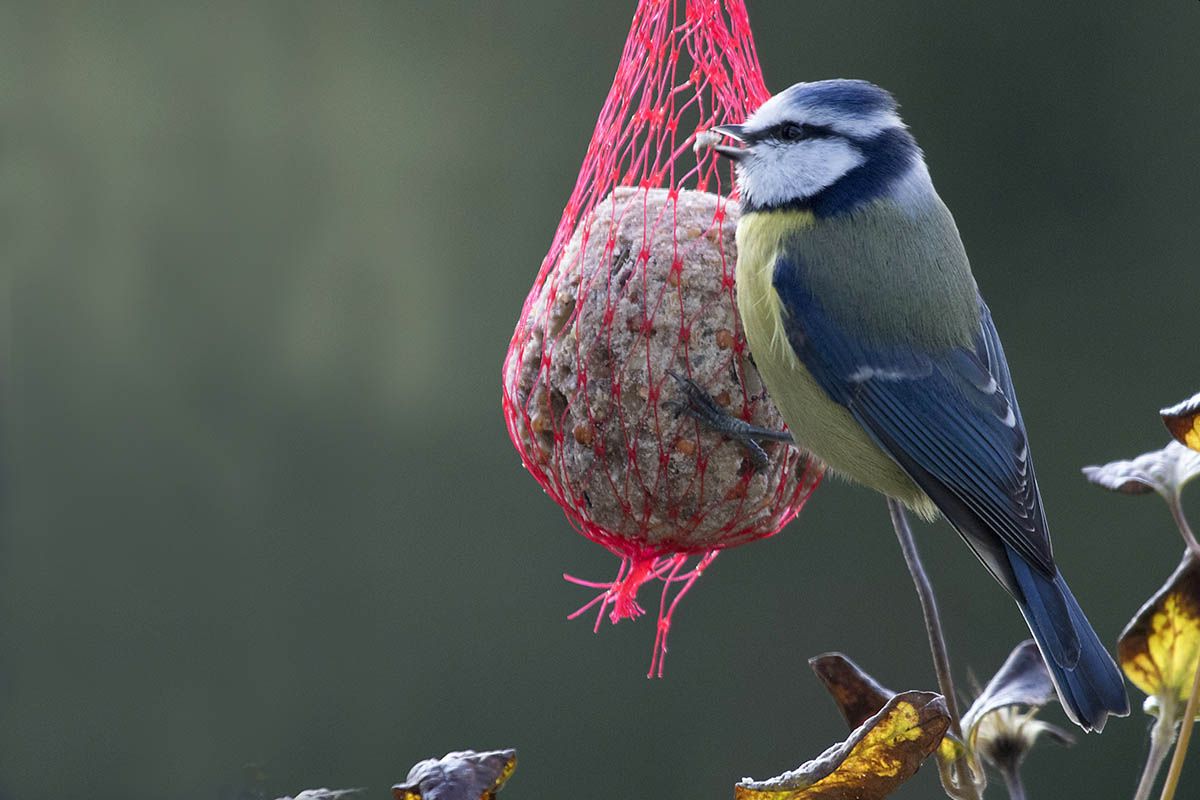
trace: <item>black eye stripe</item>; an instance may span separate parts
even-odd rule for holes
[[[785,141],[793,141],[805,138],[805,132],[800,124],[792,122],[784,122],[779,127],[778,138]]]
[[[760,132],[752,137],[748,137],[748,141],[752,142],[767,139],[774,139],[782,142],[826,138],[835,138],[840,136],[834,129],[828,126],[807,124],[800,124],[793,122],[785,121]],[[799,135],[785,136],[785,128],[799,128]]]

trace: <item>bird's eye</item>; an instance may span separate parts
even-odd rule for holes
[[[793,122],[786,122],[779,128],[779,135],[782,140],[787,141],[795,141],[804,138],[804,131],[803,126]]]

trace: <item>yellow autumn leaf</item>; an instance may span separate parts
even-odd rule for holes
[[[1134,685],[1147,694],[1158,699],[1161,705],[1185,702],[1190,694],[1200,656],[1200,562],[1188,555],[1161,589],[1144,605],[1122,633],[1118,645],[1118,656],[1125,674]]]
[[[1192,397],[1174,406],[1161,410],[1160,414],[1166,426],[1174,438],[1194,450],[1200,451],[1200,392]]]
[[[765,781],[744,780],[735,786],[735,800],[882,800],[910,778],[941,741],[950,723],[944,700],[940,695],[926,692],[910,691],[896,695],[876,714],[868,719],[843,742],[830,748],[820,756],[795,770]]]
[[[896,692],[883,686],[844,654],[834,652],[820,655],[808,660],[810,666],[829,692],[852,730],[871,716],[877,713]],[[940,756],[944,761],[954,761],[965,754],[964,745],[947,732],[938,748]]]

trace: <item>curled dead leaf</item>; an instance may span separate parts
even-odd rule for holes
[[[846,656],[837,652],[823,654],[810,659],[809,665],[831,695],[850,728],[856,728],[880,710],[897,693],[884,687]]]
[[[1015,774],[1028,753],[1042,735],[1062,745],[1074,744],[1074,738],[1059,727],[1036,719],[1035,715],[1040,708],[1058,697],[1048,670],[1035,642],[1031,639],[1022,642],[1014,649],[962,718],[964,734],[972,752],[1004,773]]]
[[[990,713],[1009,706],[1024,706],[1030,708],[1038,708],[1058,698],[1051,677],[1035,642],[1029,638],[1016,647],[963,716],[962,723],[965,734],[969,739],[973,739],[973,732],[983,718]]]
[[[302,791],[293,797],[289,796],[277,799],[279,800],[338,800],[343,797],[363,792],[364,788],[339,789],[333,790],[326,788],[310,789]]]
[[[883,800],[913,775],[928,756],[935,750],[947,731],[950,721],[943,697],[934,693],[910,691],[893,696],[880,711],[868,719],[845,740],[797,769],[765,781],[745,779],[735,786],[735,800]]]
[[[1161,410],[1160,415],[1164,423],[1175,439],[1193,450],[1200,451],[1200,392],[1195,395],[1173,406]]]
[[[448,753],[440,759],[426,759],[413,766],[404,782],[393,786],[392,791],[395,800],[492,800],[516,768],[517,759],[515,749],[478,752],[468,750]]]
[[[1131,460],[1119,460],[1100,466],[1083,467],[1083,473],[1090,482],[1111,490],[1129,494],[1143,494],[1155,491],[1168,500],[1176,496],[1185,484],[1200,474],[1200,454],[1172,440],[1162,449],[1143,454]]]

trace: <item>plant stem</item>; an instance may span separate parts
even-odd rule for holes
[[[963,737],[946,643],[934,592],[922,563],[902,503],[889,497],[888,508],[905,560],[914,582],[921,606],[940,692],[944,698],[950,719],[950,732],[961,742]],[[960,797],[969,800],[978,800],[980,793],[973,770],[964,754],[956,762],[953,774],[941,769],[943,787],[951,797]]]
[[[1175,723],[1173,710],[1163,707],[1151,731],[1150,738],[1150,746],[1147,759],[1133,800],[1149,800],[1157,776],[1166,757],[1169,753],[1175,737]]]
[[[1024,786],[1020,776],[1019,768],[1015,767],[1000,770],[1003,777],[1010,800],[1026,800],[1027,798]]]
[[[1181,722],[1178,740],[1164,785],[1160,800],[1173,800],[1177,789],[1183,765],[1186,758],[1200,700],[1200,661],[1198,663],[1191,690]],[[1189,555],[1193,559],[1200,558],[1200,546],[1186,518],[1178,491],[1174,491],[1169,498],[1168,502],[1172,515],[1186,543]],[[1170,738],[1174,739],[1174,719],[1171,723]],[[1168,717],[1163,708],[1163,718]],[[1139,796],[1143,788],[1139,784]],[[1159,756],[1160,765],[1163,756]],[[1148,761],[1147,769],[1151,768]]]
[[[1168,504],[1174,519],[1184,539],[1186,546],[1193,557],[1200,558],[1200,544],[1197,540],[1185,516],[1178,491],[1175,491],[1168,500]]]
[[[1200,699],[1200,662],[1198,662],[1197,669],[1190,694],[1183,717],[1178,742],[1168,772],[1160,800],[1172,800],[1175,794],[1186,757]]]

